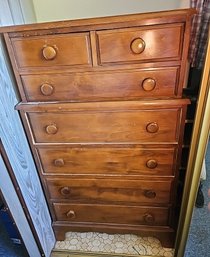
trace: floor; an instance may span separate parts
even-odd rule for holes
[[[63,249],[64,250],[85,250],[91,252],[104,251],[117,254],[126,253],[137,256],[141,255],[166,256],[170,257],[174,255],[172,249],[162,248],[158,240],[151,238],[137,238],[136,236],[128,235],[121,235],[116,236],[97,233],[68,233],[65,241],[57,242],[56,247],[57,250]],[[205,203],[203,208],[195,208],[194,210],[193,217],[188,240],[186,248],[185,257],[210,257],[210,185],[210,143],[208,146],[206,157],[207,180],[203,182],[203,186],[202,190],[205,198]],[[0,257],[28,257],[28,255],[23,247],[12,243],[7,234],[1,220],[0,221]]]

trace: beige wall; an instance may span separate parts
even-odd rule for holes
[[[182,8],[189,8],[190,6],[190,0],[180,0],[178,1],[179,3],[179,7]]]
[[[38,22],[58,20],[83,18],[88,17],[106,16],[123,14],[130,13],[147,12],[154,11],[167,10],[179,8],[184,7],[188,5],[189,0],[126,0],[33,0],[35,11],[37,18]]]

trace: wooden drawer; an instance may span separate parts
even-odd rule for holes
[[[176,147],[165,148],[161,147],[157,148],[133,146],[104,147],[95,145],[97,146],[91,147],[53,147],[49,148],[45,147],[39,147],[37,150],[42,167],[44,173],[49,174],[89,174],[124,175],[150,175],[169,176],[173,176],[175,167],[177,151]]]
[[[106,205],[84,204],[73,204],[57,203],[53,204],[58,222],[59,221],[80,222],[89,223],[93,222],[98,223],[114,223],[119,224],[142,225],[167,225],[168,221],[168,212],[169,212],[168,208],[150,207],[129,206],[115,205]]]
[[[28,118],[33,133],[35,143],[121,143],[157,143],[164,142],[171,143],[177,142],[179,136],[181,112],[182,108],[165,106],[166,109],[158,108],[155,104],[148,101],[145,105],[150,105],[146,107],[140,102],[131,101],[133,102],[111,102],[97,103],[67,104],[68,108],[68,111],[64,111],[61,105],[54,105],[59,111],[51,112],[48,104],[44,105],[43,112],[36,113],[34,112],[28,113]],[[173,101],[168,100],[169,105],[173,103]]]
[[[147,98],[162,97],[166,96],[167,97],[177,96],[178,73],[179,69],[176,67],[142,70],[125,70],[105,72],[93,72],[62,74],[53,74],[45,75],[41,74],[35,75],[28,75],[22,76],[25,94],[28,101],[71,101],[86,100],[90,101],[93,100],[104,99],[140,97]]]
[[[148,180],[143,180],[109,179],[105,178],[101,179],[85,179],[65,178],[61,179],[47,178],[46,180],[49,193],[51,199],[57,200],[66,199],[71,202],[88,203],[94,202],[119,204],[124,202],[125,203],[129,203],[129,205],[136,204],[144,205],[145,204],[169,204],[170,202],[171,180],[160,180],[154,178],[154,181]]]
[[[41,37],[41,36],[26,38],[13,38],[12,41],[16,62],[19,68],[35,68],[59,66],[68,66],[83,65],[87,66],[91,65],[90,45],[88,33],[73,33],[73,34],[46,36]]]
[[[117,63],[126,63],[131,62],[135,63],[140,62],[152,62],[156,61],[177,60],[181,60],[182,48],[182,41],[184,30],[183,24],[179,23],[175,24],[168,25],[148,26],[128,29],[124,29],[101,31],[97,32],[98,45],[99,59],[100,64]]]

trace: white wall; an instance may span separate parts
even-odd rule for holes
[[[190,0],[179,0],[179,7],[182,8],[189,8],[190,6]]]
[[[72,19],[84,18],[89,17],[95,17],[116,15],[134,13],[138,13],[155,11],[168,10],[175,9],[187,6],[190,0],[126,0],[33,0],[36,16],[38,22],[51,21],[57,20]]]

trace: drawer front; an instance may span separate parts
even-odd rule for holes
[[[43,67],[62,66],[67,65],[67,66],[78,65],[91,65],[90,45],[89,40],[89,33],[77,34],[73,34],[52,36],[38,37],[40,36],[30,38],[12,39],[12,43],[17,64],[19,68],[25,68],[30,67],[34,68]]]
[[[119,204],[124,202],[130,205],[137,203],[140,204],[168,204],[170,201],[171,181],[164,181],[130,180],[116,179],[118,180],[110,179],[75,179],[71,178],[59,179],[51,179],[46,179],[49,193],[51,199],[67,199],[72,202],[78,202],[89,203],[94,202]]]
[[[109,72],[97,72],[75,73],[70,74],[28,75],[22,76],[22,79],[27,100],[30,101],[50,101],[89,100],[121,98],[138,97],[159,97],[164,96],[171,97],[177,95],[177,83],[178,67],[167,68],[150,70],[125,70]]]
[[[103,174],[110,175],[114,174],[119,175],[151,175],[170,176],[174,175],[174,163],[176,163],[176,148],[143,148],[135,146],[136,147],[101,147],[96,146],[92,147],[71,147],[61,148],[57,147],[45,148],[38,148],[37,150],[42,166],[43,172],[47,174]]]
[[[146,62],[170,60],[180,60],[182,52],[182,39],[184,30],[183,28],[183,24],[173,24],[166,26],[168,25],[146,27],[129,29],[124,29],[103,31],[97,32],[98,42],[99,59],[101,64],[131,62]]]
[[[35,142],[40,143],[97,143],[118,143],[116,142],[131,143],[174,142],[178,141],[180,122],[179,118],[180,110],[176,108],[175,109],[147,110],[131,110],[119,111],[111,110],[97,111],[97,110],[90,112],[86,111],[66,113],[29,113],[28,115],[34,137]]]
[[[149,207],[145,207],[113,205],[104,205],[82,204],[78,204],[76,205],[72,204],[58,203],[54,203],[55,214],[58,221],[81,222],[110,223],[124,224],[137,225],[167,225],[168,221],[168,212],[169,212],[168,208]]]

